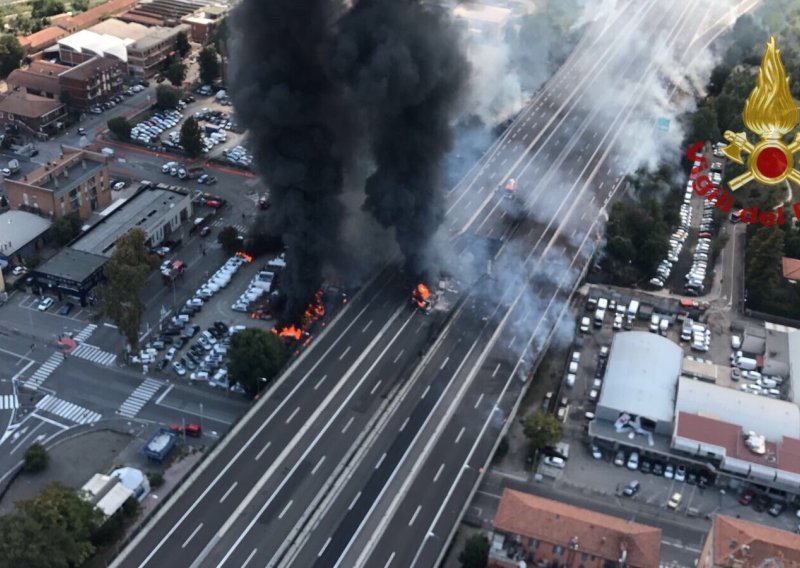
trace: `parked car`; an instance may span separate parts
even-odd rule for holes
[[[618,451],[615,456],[614,461],[614,465],[619,467],[624,466],[626,462],[624,450],[618,450]]]
[[[555,468],[562,469],[566,467],[566,462],[563,457],[555,456],[546,456],[543,460],[545,464]]]
[[[633,451],[630,455],[627,462],[626,467],[630,470],[637,470],[639,466],[639,455],[637,451]]]
[[[593,458],[597,460],[602,460],[603,456],[602,452],[599,447],[593,444],[592,446],[591,444],[591,450]]]
[[[678,508],[681,502],[682,498],[682,493],[675,492],[667,502],[667,507],[674,510]]]
[[[750,506],[753,501],[755,497],[755,493],[752,489],[748,489],[741,494],[738,500],[739,503],[744,506]]]
[[[74,306],[71,302],[67,302],[59,309],[58,314],[64,316],[68,315],[70,313]]]
[[[640,487],[640,484],[638,480],[631,480],[625,487],[623,490],[623,495],[630,497],[634,496],[638,491]]]
[[[200,425],[195,423],[191,423],[184,426],[180,424],[171,424],[170,430],[178,434],[184,434],[191,437],[197,437],[201,436],[202,432]]]
[[[47,311],[55,302],[52,298],[48,297],[43,297],[40,301],[37,308],[40,311]]]
[[[664,477],[668,479],[673,479],[674,475],[674,466],[671,464],[667,464],[665,468],[664,469]]]
[[[786,503],[776,501],[769,509],[768,512],[771,516],[776,517],[780,516],[786,508]]]
[[[685,466],[681,465],[680,465],[676,468],[674,477],[675,481],[682,482],[684,482],[686,478],[686,470]]]

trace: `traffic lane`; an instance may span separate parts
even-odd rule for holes
[[[167,386],[148,402],[139,413],[139,418],[157,421],[176,422],[183,420],[190,422],[204,422],[210,434],[214,434],[218,430],[225,431],[252,405],[252,401],[243,396],[218,389],[200,388],[195,385],[188,385],[172,383]]]
[[[290,374],[294,376],[302,374],[302,378],[297,381],[288,380],[288,373],[264,399],[251,420],[244,420],[241,428],[226,444],[219,453],[214,466],[206,468],[178,499],[172,503],[158,522],[151,526],[147,534],[150,543],[156,543],[156,551],[161,548],[168,537],[172,540],[179,526],[222,479],[229,471],[236,460],[240,459],[246,462],[253,458],[252,453],[257,452],[254,460],[260,459],[266,447],[254,442],[254,437],[264,429],[270,421],[274,420],[278,410],[298,399],[314,396],[326,378],[325,372],[316,372],[329,353],[344,336],[337,329],[347,331],[363,318],[375,318],[383,314],[386,306],[393,303],[393,296],[381,293],[389,283],[396,281],[395,272],[388,268],[371,282],[351,300],[349,307],[339,317],[337,321],[329,325],[328,332],[311,345],[305,357],[299,360]],[[152,551],[143,546],[135,546],[121,564],[127,566],[140,566]],[[285,429],[267,431],[272,435],[291,434]],[[301,391],[301,387],[312,380],[314,387]],[[276,448],[286,441],[275,440]],[[349,341],[357,341],[360,336],[354,335]],[[322,352],[321,358],[314,357]]]
[[[227,565],[240,565],[255,547],[265,551],[278,551],[291,535],[292,530],[306,514],[312,500],[322,495],[324,487],[333,474],[341,469],[361,437],[368,434],[379,415],[377,411],[387,403],[387,395],[402,387],[416,365],[417,358],[403,358],[404,353],[418,354],[430,341],[431,331],[437,331],[443,322],[446,314],[435,312],[427,317],[409,307],[409,323],[405,329],[398,329],[390,345],[355,374],[363,378],[351,391],[346,402],[341,405],[337,414],[325,420],[325,427],[318,437],[301,447],[306,450],[297,460],[314,465],[309,473],[306,469],[287,472],[286,477],[307,476],[288,490],[292,506],[282,510],[281,523],[266,535],[260,531],[251,531],[257,520],[248,513],[243,514],[227,533],[226,538],[215,546],[215,552],[207,559],[216,565],[224,559]],[[274,506],[263,504],[259,516],[270,516]],[[282,487],[280,500],[286,503],[287,487]],[[269,499],[279,500],[273,492]],[[233,549],[234,555],[228,555]]]
[[[312,545],[305,546],[297,562],[301,565],[309,565],[309,560],[319,566],[332,566],[348,545],[352,536],[368,513],[402,460],[422,427],[429,419],[433,410],[440,402],[442,394],[462,369],[470,367],[476,362],[476,348],[490,335],[499,312],[500,298],[496,297],[493,301],[480,301],[481,309],[459,311],[442,342],[426,363],[418,382],[411,390],[391,419],[386,431],[391,434],[379,438],[358,468],[359,473],[348,482],[348,490],[341,493],[337,500],[339,506],[330,508],[327,515],[331,519],[325,523],[336,530],[331,532],[315,531],[314,538],[319,541]],[[351,503],[360,490],[360,495],[346,512],[341,506],[347,502]],[[312,553],[316,544],[320,544],[317,560]]]

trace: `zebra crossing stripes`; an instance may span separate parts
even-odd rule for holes
[[[98,347],[83,343],[82,343],[71,352],[71,355],[99,364],[109,366],[113,365],[117,357],[116,355],[102,350]]]
[[[87,424],[96,422],[102,418],[101,414],[86,408],[51,395],[47,395],[35,405],[37,409],[79,424]]]
[[[27,387],[37,389],[45,380],[61,363],[64,359],[64,355],[60,352],[54,352],[34,373],[24,384]]]
[[[90,324],[72,338],[77,342],[83,342],[87,340],[98,326],[95,324]]]
[[[0,395],[0,410],[11,410],[15,409],[19,407],[19,403],[17,395],[14,394],[10,395]]]
[[[216,227],[231,226],[235,228],[238,232],[238,233],[243,235],[247,233],[247,229],[244,225],[238,224],[230,224],[225,221],[225,219],[218,219],[212,223],[212,226]]]
[[[153,379],[147,378],[140,384],[122,404],[117,412],[121,415],[128,418],[134,418],[159,389],[163,385],[158,381]]]

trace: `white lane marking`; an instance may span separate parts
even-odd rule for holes
[[[182,548],[185,548],[192,539],[202,527],[203,523],[201,522],[195,529],[182,545]]]
[[[399,431],[403,431],[407,424],[408,424],[410,417],[406,417],[406,418],[399,429]]]
[[[266,451],[271,445],[271,441],[266,443],[264,447],[259,452],[256,456],[255,459],[256,461],[260,459],[260,458]]]
[[[231,486],[225,493],[219,501],[219,503],[221,503],[225,501],[225,500],[238,484],[238,481],[235,481]]]
[[[354,417],[352,415],[351,417],[341,431],[343,435],[354,421]]]
[[[373,395],[375,392],[379,387],[382,381],[383,380],[378,380],[378,381],[371,390],[369,395]]]
[[[482,392],[474,406],[475,409],[478,409],[477,408],[481,402],[484,396],[484,392],[483,394]]]
[[[287,424],[291,423],[290,422],[300,410],[300,407],[298,406],[287,419],[285,423]]]
[[[441,363],[440,370],[443,370],[445,366],[446,366],[449,361],[449,357],[450,356],[446,357],[442,364]]]
[[[409,527],[412,526],[418,515],[421,509],[421,505],[418,505],[408,524]]]
[[[404,352],[404,347],[398,354],[393,361],[394,364],[396,364],[403,354]]]
[[[331,541],[332,539],[332,537],[328,537],[328,538],[320,551],[318,555],[318,557],[321,557],[323,554],[325,550]]]
[[[374,320],[370,320],[365,326],[362,330],[362,333],[365,333],[372,324]]]
[[[465,427],[462,427],[459,432],[455,440],[456,445],[459,442],[464,433],[465,429]]]
[[[338,359],[341,361],[347,354],[350,351],[351,347],[349,344],[347,347],[339,357]]]
[[[314,475],[325,460],[327,456],[322,456],[322,457],[317,463],[311,472],[311,475]]]
[[[352,509],[357,501],[360,497],[361,495],[361,491],[359,491],[353,499],[348,507],[347,511],[352,510]]]
[[[285,514],[293,503],[293,500],[290,500],[286,505],[279,515],[278,514],[278,519],[282,519]]]
[[[245,568],[249,563],[250,561],[255,555],[257,551],[257,548],[254,548],[243,564],[241,568]]]
[[[511,349],[516,339],[516,335],[515,337],[514,335],[509,343],[508,348]]]
[[[385,451],[381,456],[377,463],[375,467],[375,469],[378,469],[386,457],[387,453]]]
[[[442,472],[444,467],[444,463],[442,463],[438,469],[433,479],[433,482],[437,482]]]
[[[424,391],[421,396],[421,400],[422,398],[423,400],[428,393],[431,385],[429,385],[431,384],[427,385]]]
[[[491,376],[493,378],[495,377],[501,366],[501,363],[498,363],[496,367]]]
[[[384,568],[388,568],[388,567],[392,562],[396,555],[394,551],[393,551],[390,556],[385,565]]]
[[[326,380],[327,376],[327,374],[325,374],[316,384],[313,388],[313,390],[317,390],[322,383]]]

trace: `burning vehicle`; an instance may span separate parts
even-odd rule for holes
[[[319,290],[314,295],[303,315],[302,320],[298,325],[293,324],[273,328],[272,332],[283,338],[293,341],[298,341],[303,340],[303,346],[308,345],[313,337],[309,330],[317,320],[323,318],[326,312],[323,300],[323,291]],[[320,323],[324,328],[324,322]]]
[[[516,196],[517,183],[514,178],[510,178],[506,183],[502,185],[502,194],[504,198],[509,199],[514,199]]]
[[[411,300],[413,305],[414,305],[427,314],[431,313],[432,309],[433,309],[436,297],[424,283],[420,283],[413,289]]]
[[[517,180],[513,178],[509,178],[505,183],[500,186],[498,193],[501,199],[500,205],[509,217],[515,221],[520,221],[524,216],[524,209],[522,200],[517,192],[518,186]]]

